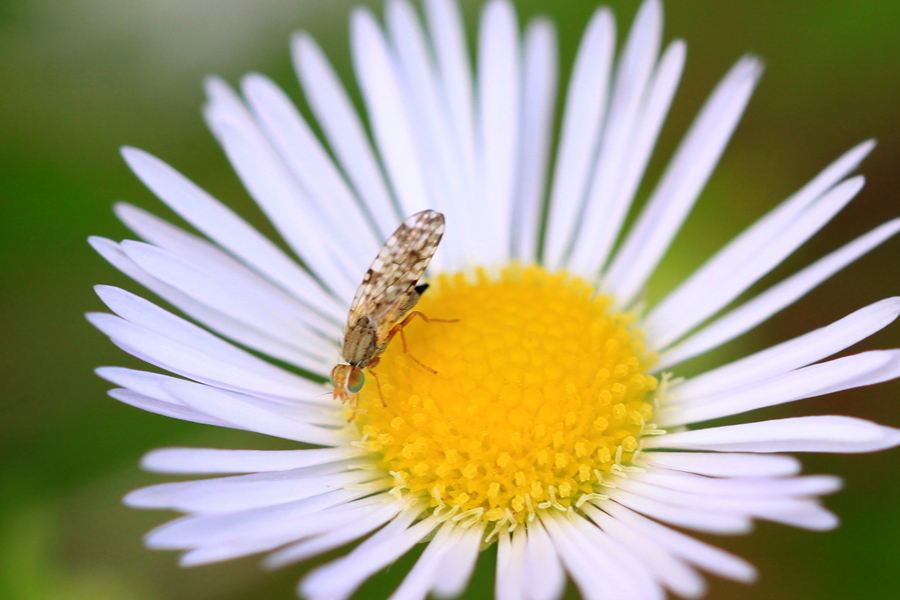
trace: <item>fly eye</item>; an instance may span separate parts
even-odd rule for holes
[[[356,393],[360,391],[363,386],[365,382],[365,377],[361,370],[354,369],[351,373],[348,379],[348,388],[351,393]]]

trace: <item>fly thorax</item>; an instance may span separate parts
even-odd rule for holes
[[[341,353],[344,359],[353,366],[364,366],[374,358],[378,351],[377,329],[375,321],[370,316],[361,316],[353,325],[349,327],[345,335]]]

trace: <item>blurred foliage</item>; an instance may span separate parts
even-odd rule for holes
[[[0,455],[3,469],[0,505],[0,597],[11,600],[110,600],[290,598],[305,565],[270,574],[259,572],[253,559],[188,570],[177,568],[174,555],[142,549],[140,535],[167,517],[125,509],[118,499],[130,489],[163,480],[140,472],[136,463],[145,450],[163,445],[277,448],[287,444],[253,435],[176,422],[120,405],[104,396],[108,386],[91,373],[100,364],[138,365],[88,326],[82,313],[102,309],[90,286],[100,282],[137,288],[92,253],[85,240],[91,233],[121,239],[130,235],[110,212],[114,200],[127,199],[167,217],[172,217],[128,171],[115,150],[124,143],[142,147],[168,161],[264,230],[269,231],[200,120],[203,76],[215,72],[233,83],[251,69],[268,74],[300,100],[287,53],[290,31],[305,28],[321,42],[346,82],[350,80],[346,21],[350,0],[5,0],[0,6],[0,234],[3,412],[0,421]],[[650,170],[658,175],[709,90],[734,60],[749,50],[767,60],[767,73],[729,150],[647,294],[656,299],[731,237],[802,184],[845,149],[872,135],[881,145],[862,167],[869,184],[851,207],[763,284],[770,283],[899,213],[900,117],[897,110],[900,4],[883,0],[855,3],[833,0],[706,2],[685,0],[667,4],[666,40],[684,36],[690,47],[685,76]],[[805,460],[809,472],[838,472],[849,488],[826,502],[845,522],[837,532],[818,534],[762,524],[751,537],[712,540],[759,565],[762,581],[751,588],[714,580],[711,598],[900,598],[900,515],[897,511],[899,451],[869,456],[813,456]],[[897,274],[900,243],[895,240],[872,253],[748,336],[686,367],[687,373],[815,328],[899,290]],[[761,412],[761,416],[838,412],[900,426],[897,382]],[[564,82],[583,27],[596,4],[584,2],[517,1],[522,20],[543,13],[557,21]],[[409,556],[365,586],[359,597],[386,597],[414,560]],[[468,598],[489,597],[494,559],[489,551],[480,564]],[[614,1],[620,33],[626,31],[637,5],[633,0]],[[900,346],[897,325],[862,344],[867,348]],[[476,29],[479,3],[464,3],[470,32]]]

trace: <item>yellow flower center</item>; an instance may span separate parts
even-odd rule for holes
[[[459,319],[451,323],[415,319],[404,329],[409,355],[405,353],[399,335],[392,341],[375,370],[382,394],[370,376],[360,395],[356,418],[363,444],[395,478],[395,493],[426,499],[436,511],[476,521],[522,523],[533,511],[552,507],[565,510],[597,495],[604,477],[619,466],[626,466],[638,447],[643,428],[653,412],[649,397],[659,382],[646,372],[655,357],[647,354],[631,313],[610,313],[611,298],[597,295],[585,280],[562,273],[549,273],[539,267],[511,266],[494,278],[483,273],[440,275],[424,295],[416,309],[433,319]],[[438,372],[433,374],[415,360]]]

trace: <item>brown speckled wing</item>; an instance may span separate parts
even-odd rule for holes
[[[388,239],[374,260],[363,279],[352,302],[348,316],[347,327],[348,331],[361,316],[367,315],[376,321],[380,329],[392,324],[402,316],[401,312],[415,292],[415,288],[436,250],[445,228],[444,215],[431,209],[409,216]]]

